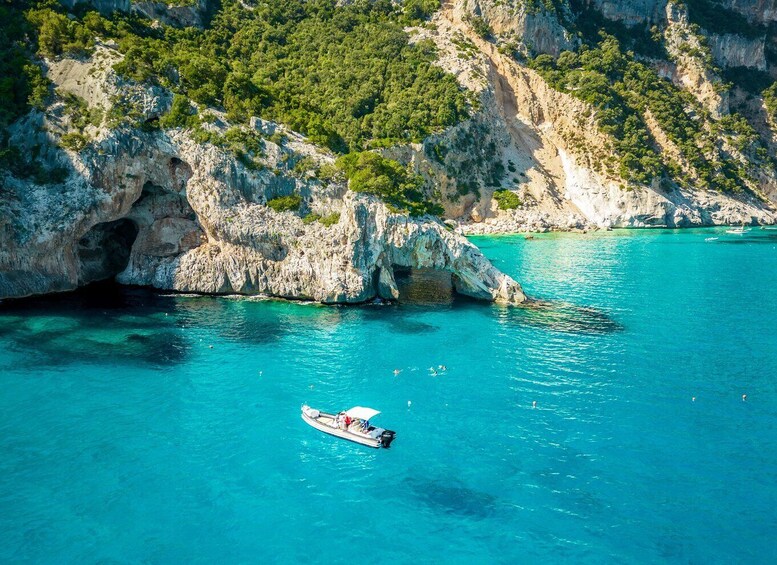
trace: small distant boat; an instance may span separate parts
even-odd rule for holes
[[[715,241],[719,239],[718,237],[707,237],[706,239],[705,237],[705,242],[710,242]]]
[[[389,448],[397,433],[393,431],[371,425],[370,420],[381,412],[370,408],[357,406],[338,414],[323,412],[303,404],[302,409],[302,419],[311,426],[322,432],[363,445],[375,448]]]
[[[751,230],[748,228],[743,227],[745,226],[740,226],[742,227],[731,228],[725,231],[729,234],[741,235],[749,232]]]

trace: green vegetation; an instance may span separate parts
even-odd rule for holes
[[[497,201],[500,210],[509,210],[519,208],[522,203],[518,195],[511,191],[505,189],[501,189],[494,192],[493,198]]]
[[[38,53],[47,57],[54,57],[64,54],[75,56],[81,56],[89,54],[94,46],[93,32],[80,22],[69,19],[66,15],[56,12],[48,7],[41,9],[32,9],[27,12],[27,19],[37,30]]]
[[[89,125],[97,127],[101,125],[103,118],[103,111],[98,107],[90,109],[85,100],[71,93],[57,90],[56,95],[64,102],[66,112],[70,119],[70,125],[80,131],[82,131]]]
[[[553,87],[566,92],[592,105],[596,110],[596,118],[599,129],[613,138],[621,177],[628,182],[647,183],[660,176],[668,175],[683,183],[690,182],[675,165],[671,171],[664,163],[645,121],[645,116],[649,113],[667,136],[678,148],[684,160],[694,170],[694,186],[725,191],[741,191],[748,174],[738,163],[723,152],[715,137],[704,127],[705,121],[712,119],[691,96],[660,77],[649,67],[635,60],[632,53],[623,52],[616,38],[602,33],[602,41],[596,46],[584,45],[577,53],[563,52],[557,60],[544,54],[537,57],[530,63]],[[748,152],[758,152],[757,137],[746,123],[737,122],[735,135],[742,135],[751,146],[743,148]]]
[[[640,55],[647,57],[666,59],[668,55],[662,41],[661,33],[656,27],[638,26],[630,27],[620,22],[607,19],[586,0],[571,0],[570,4],[576,16],[575,23],[571,26],[587,44],[596,44],[601,40],[600,31],[615,37],[625,50],[631,50]]]
[[[338,223],[340,219],[340,212],[335,212],[323,217],[319,220],[324,226],[329,227]]]
[[[303,218],[303,224],[310,224],[314,222],[319,222],[326,227],[329,227],[338,223],[340,218],[340,212],[335,212],[324,216],[314,213],[310,213]]]
[[[405,0],[404,4],[404,13],[408,20],[412,22],[428,19],[430,17],[440,8],[441,0]]]
[[[283,196],[274,198],[267,201],[267,205],[275,211],[277,212],[298,211],[302,202],[301,196],[297,195],[290,195],[288,196]]]
[[[197,116],[197,111],[192,105],[187,97],[176,93],[173,98],[169,112],[160,119],[160,126],[164,128],[194,128],[200,125],[200,120]]]
[[[771,86],[764,90],[762,94],[767,112],[773,122],[777,122],[777,82],[774,82]]]
[[[60,145],[65,148],[75,151],[80,151],[86,147],[89,142],[89,138],[82,134],[77,132],[71,132],[61,136],[60,141]]]
[[[429,41],[410,45],[402,26],[417,23],[437,6],[437,1],[419,0],[400,6],[384,0],[370,1],[362,0],[338,7],[335,0],[295,0],[257,4],[248,10],[239,0],[225,0],[207,30],[152,28],[149,22],[126,16],[108,22],[96,16],[82,21],[96,34],[117,39],[125,58],[114,67],[119,73],[134,80],[156,82],[197,103],[223,107],[231,120],[243,121],[254,115],[281,122],[305,134],[314,142],[340,152],[419,140],[467,116],[467,98],[453,77],[432,64],[436,56],[434,47]]]
[[[465,21],[470,25],[477,35],[488,40],[493,38],[493,32],[488,23],[480,16],[470,14],[465,15]]]
[[[345,173],[349,181],[349,188],[354,191],[377,195],[394,211],[403,211],[415,216],[421,216],[427,214],[440,214],[444,211],[440,206],[425,199],[422,189],[424,180],[419,176],[412,173],[396,161],[382,157],[376,153],[367,151],[359,153],[350,153],[339,158],[337,164]]]
[[[200,113],[184,95],[175,94],[169,112],[159,120],[159,125],[164,128],[183,128],[192,130],[192,136],[198,143],[210,143],[229,151],[247,168],[254,170],[260,170],[264,167],[259,160],[264,154],[264,141],[258,132],[238,126],[231,127],[223,134],[205,127],[215,117],[209,112]]]
[[[446,174],[450,177],[457,179],[456,192],[447,196],[455,200],[467,194],[473,194],[480,198],[480,182],[493,187],[498,187],[506,174],[500,153],[488,124],[481,121],[475,120],[453,131],[449,138],[425,144],[424,149],[426,156],[443,166]],[[473,138],[479,140],[477,151],[471,151]]]
[[[567,0],[523,0],[523,2],[526,7],[528,12],[535,13],[542,11],[543,9],[551,13],[562,14]]]
[[[309,156],[305,156],[300,159],[294,164],[293,171],[295,175],[301,177],[310,172],[316,172],[318,168],[316,160]]]
[[[34,27],[27,21],[22,10],[28,4],[22,0],[6,0],[0,7],[0,133],[17,118],[33,108],[42,109],[50,94],[49,82],[44,76],[39,66],[31,61],[34,46],[30,40],[34,35]]]
[[[175,7],[190,6],[195,4],[197,0],[155,0],[156,3],[160,3],[171,7]],[[132,2],[138,2],[142,0],[129,0]]]

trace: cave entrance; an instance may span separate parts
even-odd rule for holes
[[[395,279],[399,293],[399,299],[400,303],[421,304],[451,304],[454,300],[455,294],[451,272],[447,271],[427,268],[411,268],[394,266],[394,273]]]
[[[83,284],[110,279],[125,270],[129,262],[132,248],[138,234],[138,226],[131,220],[125,218],[110,222],[97,224],[79,240],[78,249],[78,256],[80,264],[79,284]]]

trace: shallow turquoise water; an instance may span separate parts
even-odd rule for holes
[[[618,562],[767,563],[777,561],[777,338],[777,231],[754,231],[746,236],[726,236],[720,229],[681,232],[651,231],[475,239],[496,265],[520,279],[529,293],[548,301],[540,310],[508,309],[464,301],[341,308],[227,299],[153,296],[138,290],[92,300],[76,295],[0,307],[0,562],[229,563],[269,561],[458,562],[614,561]],[[361,403],[384,410],[379,422],[399,432],[391,450],[373,450],[322,435],[299,420],[302,402],[333,410]],[[448,370],[434,377],[427,368],[442,364]]]

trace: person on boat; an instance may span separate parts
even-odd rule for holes
[[[353,421],[351,417],[346,413],[344,416],[345,428],[348,429]]]

